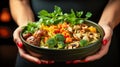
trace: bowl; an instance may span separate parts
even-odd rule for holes
[[[79,48],[73,49],[52,49],[46,48],[48,49],[44,48],[43,48],[36,46],[33,45],[28,43],[23,39],[22,34],[23,32],[20,33],[20,37],[25,47],[25,49],[29,50],[27,51],[32,51],[33,52],[41,55],[41,57],[40,58],[44,60],[53,60],[59,62],[68,61],[69,60],[73,60],[82,59],[86,57],[94,54],[99,51],[99,50],[101,47],[102,43],[101,43],[104,36],[104,32],[101,26],[100,26],[96,23],[92,21],[88,20],[87,19],[85,23],[89,25],[93,25],[91,26],[97,27],[95,28],[99,31],[97,32],[100,32],[100,36],[99,40],[87,46]]]

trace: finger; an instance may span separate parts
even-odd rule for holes
[[[53,64],[55,62],[53,61],[48,61],[48,64]]]
[[[71,61],[66,61],[66,64],[71,64],[73,62]]]
[[[23,28],[19,27],[14,31],[13,36],[14,41],[17,45],[18,42],[21,42],[22,43],[20,38],[19,35],[22,30],[22,29]]]
[[[17,45],[20,55],[20,56],[29,61],[34,63],[41,64],[41,63],[44,64],[48,64],[49,62],[49,64],[53,63],[53,61],[39,60],[40,59],[36,57],[26,53],[26,51],[24,50],[22,42],[19,36],[19,35],[22,30],[22,29],[23,28],[19,27],[14,31],[13,36],[15,38],[13,38],[15,42]]]
[[[89,61],[85,60],[75,60],[74,59],[73,64],[83,63],[87,63]]]
[[[106,46],[102,46],[99,52],[94,55],[86,57],[85,60],[88,61],[92,61],[97,60],[101,58],[105,55],[106,55],[109,49],[109,45],[111,40],[110,39]]]
[[[41,64],[42,63],[39,59],[39,58],[32,56],[31,55],[26,53],[23,49],[19,48],[18,48],[20,55],[20,56],[29,61],[34,63]]]
[[[106,40],[110,40],[113,33],[112,27],[111,29],[109,25],[100,25],[103,29],[105,33],[103,40],[106,39]]]
[[[29,61],[39,64],[41,64],[41,61],[37,58],[30,55],[26,53],[22,47],[20,47],[20,43],[22,46],[21,38],[20,40],[19,35],[22,29],[21,27],[18,27],[14,32],[13,34],[15,43],[17,44],[20,55],[20,56]]]
[[[41,62],[41,64],[53,64],[54,62],[55,61],[45,60],[40,60]]]
[[[106,28],[106,30],[104,27],[105,31],[105,35],[102,42],[103,45],[107,45],[107,44],[110,40],[112,36],[113,32],[110,28]]]

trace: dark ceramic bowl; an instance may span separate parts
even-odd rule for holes
[[[35,46],[31,44],[29,44],[24,40],[22,36],[22,32],[21,31],[20,37],[25,47],[25,49],[29,50],[27,51],[33,51],[31,52],[37,53],[41,55],[41,59],[48,60],[63,61],[71,60],[82,59],[86,57],[87,56],[95,54],[100,49],[102,44],[101,44],[104,34],[104,32],[102,28],[97,24],[91,21],[87,20],[86,19],[86,23],[89,25],[91,25],[95,26],[100,33],[101,36],[99,40],[96,42],[90,45],[84,47],[73,49],[54,49],[42,48]]]

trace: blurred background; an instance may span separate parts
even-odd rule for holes
[[[17,27],[17,25],[12,18],[10,12],[9,4],[9,0],[0,0],[0,67],[14,67],[16,59],[17,53],[17,48],[14,42],[13,41],[13,36],[12,36],[14,31]],[[110,49],[108,54],[104,57],[103,58],[102,60],[98,61],[99,63],[97,64],[102,65],[104,63],[108,64],[110,66],[115,67],[119,67],[120,63],[119,65],[120,56],[119,53],[120,45],[111,45]],[[115,44],[119,44],[120,36],[116,36],[119,35],[120,35],[120,23],[116,29],[115,29],[116,31],[114,36],[118,37],[119,40],[116,41]]]
[[[9,8],[9,0],[0,0],[0,67],[14,67],[15,62],[17,53],[17,48],[14,42],[13,41],[13,37],[12,36],[13,32],[17,26],[11,16]]]

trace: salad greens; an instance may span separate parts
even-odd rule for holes
[[[39,22],[38,20],[37,23],[29,22],[27,26],[25,26],[24,34],[25,33],[34,33],[38,28],[39,30],[39,26],[41,22],[42,23],[45,25],[50,25],[54,24],[63,23],[63,21],[69,22],[71,25],[74,25],[82,23],[86,20],[90,18],[92,15],[92,13],[91,12],[87,12],[85,16],[85,18],[80,17],[83,15],[83,11],[79,11],[78,13],[78,11],[76,12],[72,9],[71,8],[71,13],[63,13],[61,8],[57,6],[54,6],[54,11],[50,13],[49,12],[45,10],[42,10],[39,12],[38,13]]]
[[[27,25],[27,26],[22,27],[24,28],[23,32],[26,33],[33,33],[39,29],[39,25],[41,24],[29,21]]]
[[[89,19],[92,15],[92,13],[88,12],[86,13],[85,18],[81,18],[82,14],[83,16],[83,11],[76,12],[72,9],[71,8],[71,13],[63,13],[61,8],[57,6],[55,6],[54,9],[54,11],[50,13],[49,12],[45,10],[41,10],[38,14],[40,16],[37,16],[41,19],[39,21],[44,24],[47,25],[56,24],[60,23],[64,21],[68,22],[72,25],[74,25],[79,24],[85,22],[83,21]]]

